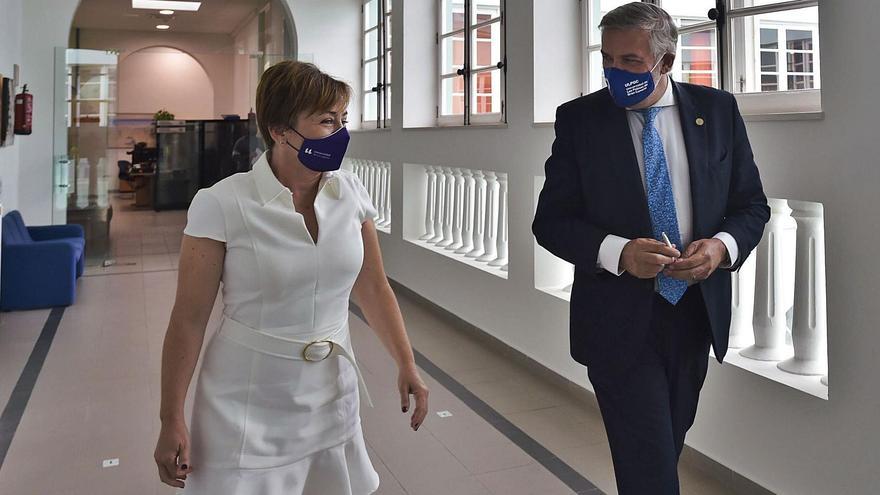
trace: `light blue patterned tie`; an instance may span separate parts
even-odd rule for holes
[[[681,250],[682,246],[671,182],[668,171],[667,162],[660,134],[653,124],[661,107],[650,107],[639,111],[644,116],[643,139],[643,144],[647,198],[652,224],[654,238],[662,242],[662,235],[664,231],[677,249]],[[670,278],[660,273],[657,278],[658,282],[658,290],[661,296],[674,305],[679,301],[687,289],[687,281]]]

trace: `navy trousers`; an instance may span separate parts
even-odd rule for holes
[[[609,440],[619,495],[679,495],[677,464],[684,445],[685,434],[694,422],[699,396],[707,371],[710,340],[709,323],[699,286],[690,287],[677,305],[673,306],[656,293],[654,298],[650,334],[642,348],[633,350],[639,356],[630,368],[615,373],[589,369],[589,377],[594,388]]]

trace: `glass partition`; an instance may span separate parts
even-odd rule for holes
[[[111,164],[110,139],[117,109],[118,56],[114,51],[58,48],[56,52],[55,103],[55,142],[53,172],[53,221],[57,223],[75,223],[84,227],[86,238],[86,264],[97,264],[106,256],[109,246],[109,225],[112,214],[109,198],[110,179],[116,164]]]

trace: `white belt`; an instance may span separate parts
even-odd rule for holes
[[[326,333],[325,337],[309,341],[277,336],[253,328],[243,324],[224,315],[218,334],[243,346],[261,353],[287,359],[315,362],[323,361],[333,356],[340,356],[348,360],[355,369],[358,379],[360,391],[371,408],[373,405],[364,378],[356,361],[344,345],[339,342],[339,338],[348,330],[347,320],[325,328]],[[273,330],[284,331],[285,327]],[[316,334],[325,334],[323,330]]]

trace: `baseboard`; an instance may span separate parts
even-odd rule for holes
[[[571,391],[573,396],[586,405],[598,411],[598,405],[592,392],[553,371],[537,361],[476,326],[468,322],[417,293],[399,282],[389,278],[390,283],[395,292],[416,302],[453,326],[484,343],[489,347],[502,354],[549,382]],[[689,446],[685,445],[680,462],[692,467],[720,481],[738,495],[774,495],[774,493]]]

